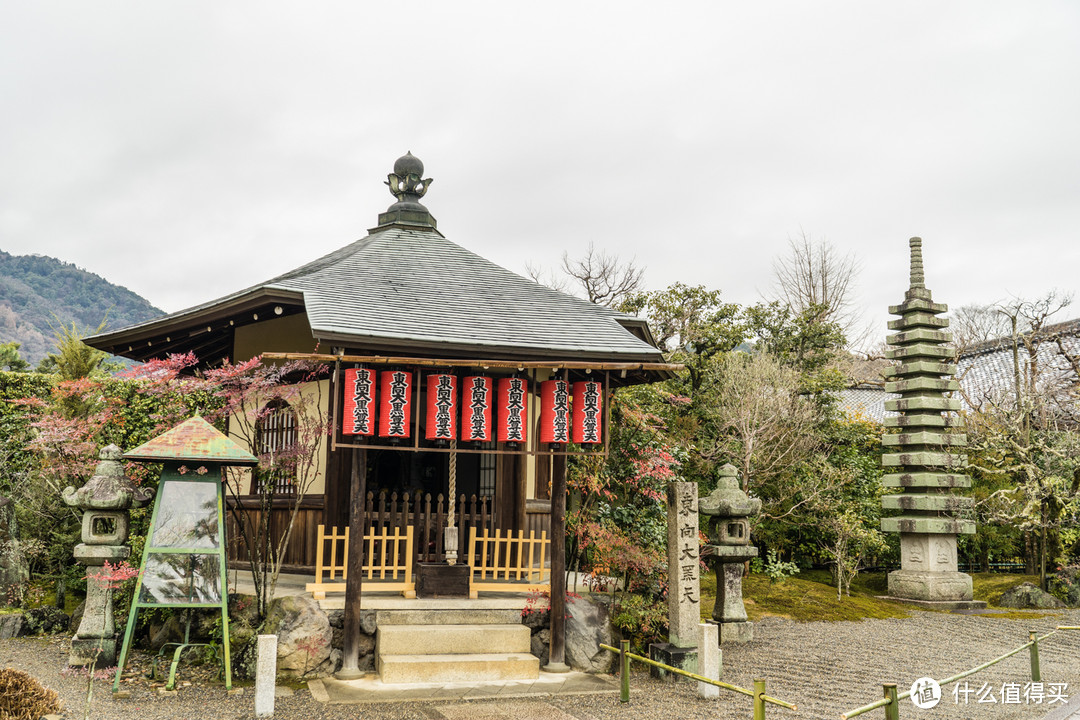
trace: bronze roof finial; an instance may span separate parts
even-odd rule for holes
[[[429,186],[433,181],[431,178],[423,179],[424,168],[423,163],[409,152],[395,161],[393,172],[389,174],[387,183],[391,192],[399,203],[416,202],[425,194]]]

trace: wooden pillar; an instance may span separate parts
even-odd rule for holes
[[[519,455],[506,454],[497,456],[496,465],[496,506],[497,510],[496,521],[496,528],[515,531],[525,530],[525,499],[526,495],[524,465]]]
[[[551,630],[549,662],[544,669],[549,672],[567,672],[570,668],[565,662],[566,575],[565,538],[565,523],[567,459],[566,455],[557,455],[552,457],[552,472],[550,529],[551,547],[551,605],[550,618]]]
[[[357,679],[365,674],[359,670],[359,652],[361,597],[363,566],[363,540],[366,522],[364,503],[366,492],[367,458],[365,449],[353,449],[350,489],[348,558],[343,626],[343,656],[342,667],[335,675],[339,680]]]
[[[325,440],[326,446],[326,457],[324,477],[324,493],[323,524],[328,528],[338,528],[348,523],[348,515],[349,469],[343,461],[343,455],[348,456],[346,451],[334,448],[335,442],[342,442],[341,427],[338,409],[338,394],[341,389],[340,377],[341,369],[341,361],[335,361],[334,369],[329,379],[328,423],[331,433]]]
[[[522,531],[527,531],[527,514],[526,510],[527,494],[527,467],[526,456],[520,455],[516,455],[512,457],[512,466],[516,481],[516,509],[515,528]]]

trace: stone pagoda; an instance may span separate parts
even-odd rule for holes
[[[882,438],[885,449],[883,485],[897,493],[882,497],[883,510],[901,513],[881,520],[882,531],[901,533],[901,569],[888,575],[888,592],[894,598],[954,606],[972,605],[972,579],[957,569],[957,534],[974,534],[976,524],[969,518],[972,500],[958,495],[956,489],[970,487],[970,478],[961,473],[967,459],[958,451],[966,442],[961,419],[955,414],[960,408],[960,399],[948,396],[957,391],[955,350],[947,345],[953,337],[946,330],[949,320],[939,316],[947,311],[947,305],[933,302],[930,289],[925,288],[920,238],[910,238],[910,286],[902,304],[888,308],[890,313],[901,318],[889,322],[889,329],[897,331],[886,340],[892,348],[885,355],[900,362],[887,373],[886,391],[900,395],[899,399],[886,401],[886,408],[899,414],[885,419],[885,426],[900,428],[899,434],[887,434]]]

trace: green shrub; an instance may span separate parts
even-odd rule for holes
[[[644,655],[650,643],[667,641],[668,622],[666,602],[650,595],[632,594],[624,594],[619,598],[612,614],[612,625],[619,631],[623,638],[631,642],[631,649]]]
[[[1050,593],[1064,602],[1070,607],[1080,607],[1080,565],[1070,565],[1060,570],[1056,573],[1048,577],[1048,588]]]

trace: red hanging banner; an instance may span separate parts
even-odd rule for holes
[[[427,375],[427,383],[425,437],[429,440],[450,440],[455,438],[457,426],[456,420],[458,411],[457,390],[457,379],[453,374],[439,374]]]
[[[570,441],[570,383],[563,380],[548,380],[540,383],[540,399],[541,405],[539,438],[542,443],[566,443]]]
[[[491,378],[480,376],[466,376],[462,382],[462,417],[461,440],[470,441],[486,442],[492,440],[492,407],[493,383]]]
[[[378,437],[401,438],[410,438],[410,423],[412,380],[412,372],[399,370],[381,371],[379,388],[380,410],[378,432]]]
[[[581,444],[600,443],[602,432],[602,388],[600,382],[592,381],[574,383],[572,387],[573,406],[572,436],[573,442]]]
[[[498,380],[498,442],[525,442],[527,438],[526,403],[528,388],[527,380],[515,377],[505,377]]]
[[[350,435],[373,436],[375,429],[375,419],[373,412],[375,393],[375,373],[368,369],[346,369],[344,375],[344,405],[342,434]]]

